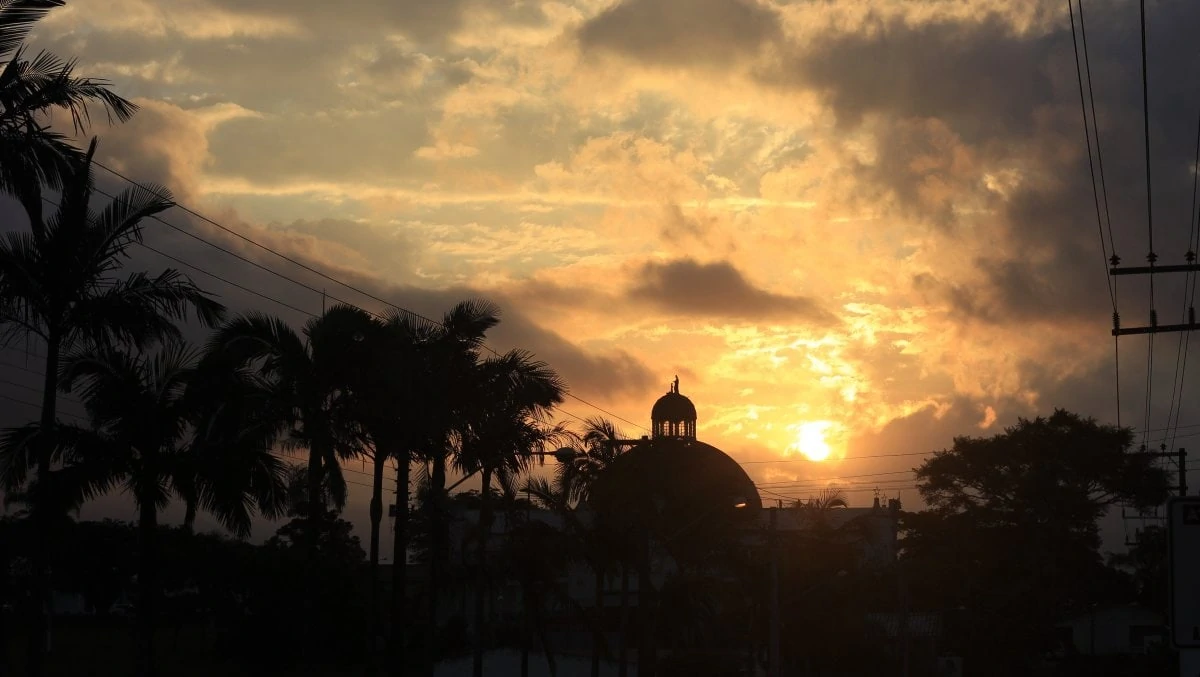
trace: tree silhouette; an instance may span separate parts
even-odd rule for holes
[[[498,310],[491,303],[464,300],[445,314],[441,323],[434,323],[410,313],[393,312],[373,324],[358,354],[362,357],[349,372],[354,412],[370,439],[373,468],[370,549],[371,586],[378,591],[379,526],[383,515],[382,485],[386,460],[392,458],[397,464],[397,489],[393,568],[392,637],[393,662],[400,667],[407,659],[404,654],[407,644],[406,571],[404,566],[409,544],[408,532],[409,470],[412,460],[431,459],[441,471],[439,488],[445,485],[444,461],[447,439],[455,421],[458,374],[468,372],[475,362],[486,331],[498,322]],[[372,612],[373,637],[383,636],[377,609]],[[428,626],[436,637],[436,617]],[[435,499],[441,492],[432,488],[430,498]],[[375,594],[371,603],[377,606]]]
[[[1052,627],[1066,616],[1120,592],[1120,587],[1100,556],[1098,520],[1113,503],[1123,501],[1150,506],[1166,498],[1166,476],[1149,455],[1130,452],[1131,432],[1060,410],[1049,417],[1022,421],[990,438],[956,438],[952,448],[937,453],[917,469],[918,486],[930,510],[903,516],[902,566],[914,598],[934,608],[962,609],[963,621],[955,624],[951,641],[971,659],[1002,675],[1027,670],[1030,662],[1053,643]]]
[[[230,446],[199,443],[193,433],[200,409],[188,389],[197,377],[196,365],[198,353],[177,342],[169,342],[156,353],[137,356],[111,348],[69,356],[63,366],[63,384],[67,392],[79,392],[91,420],[92,428],[60,424],[54,434],[57,460],[65,465],[55,484],[74,493],[76,505],[120,485],[132,497],[139,513],[138,622],[140,641],[139,674],[153,674],[155,614],[158,594],[156,542],[159,512],[174,498],[190,496],[219,519],[222,524],[239,535],[248,535],[254,509],[271,518],[283,512],[282,465],[256,440],[240,447],[231,439]],[[41,432],[37,423],[7,435],[0,444],[0,451],[13,460],[28,456],[25,451]],[[232,458],[243,457],[239,474]]]
[[[82,158],[80,150],[72,145],[66,135],[50,130],[46,124],[54,111],[66,112],[70,116],[76,135],[85,133],[91,124],[89,107],[98,105],[104,110],[110,122],[128,120],[137,109],[136,105],[112,92],[106,80],[74,76],[75,61],[66,61],[44,50],[28,59],[22,44],[35,24],[50,11],[63,5],[62,0],[8,0],[0,4],[0,60],[4,61],[0,75],[0,192],[10,193],[20,200],[34,222],[42,222],[42,187],[61,188]]]
[[[83,345],[109,346],[127,343],[142,348],[158,340],[180,335],[174,321],[192,314],[205,325],[218,322],[225,308],[179,273],[169,268],[156,276],[136,272],[122,279],[114,277],[132,244],[141,241],[141,221],[172,206],[167,189],[155,186],[130,188],[96,212],[91,208],[93,185],[91,162],[97,143],[93,140],[83,158],[62,175],[62,190],[57,211],[43,223],[40,210],[29,210],[30,231],[5,233],[0,243],[0,343],[21,335],[41,338],[46,348],[40,430],[44,433],[36,462],[36,482],[29,489],[35,519],[46,517],[54,492],[51,459],[56,411],[60,355]],[[35,622],[32,672],[40,670],[49,591],[44,567],[48,544],[42,543],[35,552],[36,594],[45,609]]]
[[[454,462],[466,473],[480,472],[482,485],[476,561],[477,575],[473,613],[474,630],[473,671],[475,677],[481,677],[485,634],[484,610],[487,593],[487,549],[493,516],[491,482],[495,474],[519,474],[527,467],[533,452],[544,451],[566,437],[565,428],[547,422],[552,407],[563,399],[565,386],[554,371],[525,351],[511,351],[502,355],[482,361],[477,367],[473,406],[466,414],[458,432],[458,447]]]
[[[278,401],[275,408],[283,435],[280,441],[285,447],[306,449],[308,455],[307,472],[308,492],[307,503],[314,526],[320,520],[324,509],[320,494],[326,486],[336,506],[344,505],[347,491],[338,461],[360,453],[362,437],[347,394],[347,372],[354,364],[354,352],[372,327],[373,318],[363,310],[338,304],[306,324],[301,335],[280,319],[260,314],[249,314],[234,319],[219,328],[209,342],[205,362],[215,368],[243,368],[253,364],[263,378],[271,384]]]

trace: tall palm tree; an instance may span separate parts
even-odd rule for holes
[[[82,157],[80,150],[71,145],[67,136],[50,130],[47,124],[52,113],[59,111],[69,114],[76,134],[84,133],[90,125],[90,106],[102,107],[109,120],[126,121],[138,110],[136,105],[112,92],[106,80],[74,76],[75,61],[62,59],[44,51],[27,58],[22,44],[36,23],[50,11],[65,4],[60,0],[0,0],[0,120],[0,191],[12,194],[22,202],[34,221],[41,222],[41,187],[45,185],[58,190],[73,173],[72,168]]]
[[[396,671],[403,669],[407,641],[406,576],[409,474],[410,462],[416,458],[433,462],[431,494],[435,508],[431,515],[435,531],[440,525],[437,498],[445,491],[445,445],[460,407],[456,405],[460,376],[476,364],[485,333],[499,321],[499,308],[488,302],[472,300],[458,303],[437,324],[411,313],[391,312],[373,325],[352,377],[355,413],[372,443],[373,479],[371,509],[370,567],[372,589],[377,591],[380,523],[383,514],[382,485],[386,460],[391,458],[397,462],[397,489],[393,561],[392,630],[391,643]],[[382,635],[375,592],[372,596],[374,635]],[[436,638],[436,615],[428,627]],[[431,580],[431,598],[438,585]],[[431,608],[436,609],[436,599],[431,599]]]
[[[63,368],[64,389],[79,392],[91,420],[91,428],[62,423],[55,432],[56,452],[65,466],[63,478],[55,483],[61,489],[74,491],[74,505],[118,486],[132,496],[139,514],[140,559],[138,581],[139,674],[153,675],[155,605],[158,592],[156,546],[159,513],[174,498],[188,498],[214,514],[222,524],[240,536],[248,536],[255,511],[272,518],[282,512],[285,500],[282,463],[270,454],[262,435],[217,434],[228,429],[229,411],[211,406],[211,397],[221,394],[196,369],[198,352],[172,341],[152,355],[135,355],[109,347],[68,357]],[[19,473],[31,440],[39,433],[37,423],[8,433],[0,444],[0,450],[9,460],[6,470]],[[222,379],[232,402],[243,401],[256,384],[232,373]]]
[[[300,334],[279,318],[253,313],[235,318],[219,328],[209,342],[205,363],[213,368],[235,368],[256,367],[260,376],[271,384],[277,398],[277,421],[284,433],[279,441],[288,447],[306,449],[308,453],[307,471],[310,554],[315,554],[315,538],[326,507],[321,498],[322,487],[327,485],[338,508],[346,503],[346,487],[339,461],[361,453],[363,439],[349,396],[350,374],[358,363],[363,344],[375,327],[375,320],[369,313],[353,306],[337,305],[307,323]]]
[[[621,452],[622,433],[610,420],[600,417],[590,417],[584,421],[583,453],[578,453],[567,463],[560,464],[560,481],[565,483],[571,499],[585,505],[596,481]],[[592,512],[589,524],[580,533],[589,566],[593,569],[595,591],[594,610],[596,624],[602,625],[602,617],[605,604],[604,591],[606,576],[621,559],[623,549],[619,533],[606,525],[598,513]],[[597,632],[594,639],[591,668],[592,677],[599,677],[601,656],[604,652],[603,634]],[[622,619],[627,617],[629,576],[627,568],[622,565]],[[621,642],[622,654],[624,649],[624,627],[622,627]]]
[[[38,201],[25,201],[31,223],[29,232],[7,232],[0,240],[0,344],[20,335],[41,338],[46,351],[40,424],[42,447],[36,462],[36,482],[29,494],[34,505],[53,492],[51,468],[52,434],[55,425],[60,355],[84,345],[108,346],[125,342],[142,348],[162,338],[178,337],[180,331],[173,321],[193,315],[206,326],[217,323],[225,308],[172,268],[153,276],[142,272],[116,277],[131,244],[142,241],[141,221],[173,206],[166,188],[155,186],[130,188],[96,212],[91,207],[93,188],[91,162],[97,144],[93,139],[83,159],[62,176],[62,188],[57,212],[43,222]],[[39,673],[48,626],[49,581],[46,573],[49,531],[38,528],[34,554],[35,594],[43,610],[34,621],[31,672]],[[48,514],[46,510],[34,510],[35,521]]]
[[[480,474],[482,487],[478,526],[476,587],[473,614],[474,630],[473,675],[481,677],[484,645],[484,614],[487,592],[487,548],[492,519],[491,481],[497,473],[518,475],[526,469],[534,453],[551,447],[570,436],[563,426],[549,423],[551,409],[563,399],[566,389],[560,377],[543,362],[536,361],[529,352],[515,350],[480,362],[476,370],[476,386],[472,391],[474,401],[458,432],[458,447],[455,461],[461,471]]]

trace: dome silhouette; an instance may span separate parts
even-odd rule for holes
[[[696,439],[697,411],[691,400],[679,392],[679,380],[677,375],[670,390],[656,401],[651,412],[653,438],[679,438]]]

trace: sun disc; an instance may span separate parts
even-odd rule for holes
[[[829,421],[807,422],[799,426],[794,449],[811,461],[825,461],[831,454],[831,449],[825,438],[825,432],[831,425]]]

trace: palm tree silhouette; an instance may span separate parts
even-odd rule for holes
[[[351,376],[351,389],[354,394],[354,412],[372,443],[373,478],[371,508],[370,558],[373,637],[383,636],[378,605],[379,528],[383,513],[382,486],[386,461],[390,458],[397,462],[397,489],[393,552],[392,647],[394,664],[404,664],[407,644],[406,573],[410,464],[416,458],[432,460],[439,485],[430,491],[434,501],[445,484],[445,445],[456,416],[457,374],[467,373],[476,363],[485,333],[499,321],[497,307],[484,301],[463,301],[446,313],[439,324],[409,313],[393,312],[373,324]],[[431,583],[431,597],[436,597],[436,580]],[[436,617],[429,626],[436,637]],[[434,517],[435,527],[441,522]]]
[[[153,674],[155,607],[158,592],[156,550],[158,514],[174,498],[191,498],[239,536],[248,535],[255,511],[271,518],[281,514],[284,504],[281,463],[254,437],[216,439],[213,435],[194,435],[198,429],[221,429],[224,425],[200,420],[205,412],[215,413],[203,403],[213,394],[211,387],[193,391],[191,386],[200,379],[196,367],[199,353],[178,342],[169,342],[153,354],[134,355],[111,347],[69,356],[63,366],[63,389],[80,394],[91,420],[91,428],[61,423],[55,432],[55,455],[65,466],[55,483],[63,496],[69,492],[75,505],[120,486],[133,497],[139,516],[140,559],[138,577],[139,674]],[[39,432],[37,423],[5,436],[0,453],[20,457]]]
[[[128,120],[137,109],[136,105],[112,92],[106,80],[74,76],[75,61],[66,61],[44,50],[27,59],[22,44],[35,24],[50,11],[65,4],[60,0],[9,0],[0,4],[0,58],[4,64],[0,74],[0,192],[10,193],[19,199],[34,221],[40,223],[42,210],[41,189],[45,185],[56,190],[62,187],[83,155],[63,134],[49,130],[45,123],[54,111],[64,111],[70,116],[76,134],[85,133],[90,125],[90,106],[98,105],[103,108],[110,122]]]
[[[97,143],[93,140],[83,158],[62,177],[62,191],[57,212],[43,223],[40,212],[30,212],[30,232],[8,232],[0,241],[0,344],[20,335],[40,337],[46,348],[40,428],[42,449],[36,456],[36,482],[28,491],[34,505],[53,494],[51,464],[57,398],[60,355],[81,345],[109,346],[126,343],[143,348],[160,339],[177,337],[180,331],[173,321],[192,314],[206,326],[218,322],[225,308],[176,270],[168,269],[155,276],[135,272],[122,279],[114,277],[132,244],[142,240],[141,221],[172,206],[167,189],[157,186],[135,187],[123,192],[97,212],[91,208],[93,189],[91,162]],[[48,531],[39,529],[35,551],[35,595],[44,609],[37,620],[30,670],[38,673],[48,624],[49,583],[45,573]],[[34,510],[34,520],[47,515],[47,510]]]
[[[610,420],[600,417],[590,417],[584,420],[584,430],[580,438],[582,446],[572,457],[559,460],[552,483],[540,478],[530,478],[526,488],[547,508],[563,515],[577,551],[592,570],[594,577],[594,597],[592,623],[595,627],[591,666],[591,677],[599,677],[602,658],[606,650],[603,634],[604,594],[606,576],[621,560],[622,549],[618,531],[609,528],[598,513],[590,511],[581,519],[574,508],[585,506],[594,484],[608,466],[621,452],[622,433]],[[628,574],[622,566],[622,605],[628,604]]]
[[[326,485],[336,507],[345,506],[346,486],[339,461],[361,453],[363,437],[349,396],[350,374],[357,363],[356,352],[373,329],[375,320],[366,311],[350,306],[338,305],[306,323],[301,335],[280,319],[255,313],[235,318],[218,329],[208,344],[206,362],[224,368],[244,368],[249,365],[257,366],[260,376],[269,382],[278,400],[275,406],[282,443],[285,447],[306,449],[308,453],[307,469],[310,560],[315,557],[316,537],[326,507],[320,495]]]
[[[518,475],[527,468],[534,452],[543,451],[569,436],[561,425],[548,423],[551,408],[564,398],[565,386],[560,377],[543,362],[534,360],[529,352],[515,350],[480,362],[476,370],[476,387],[470,392],[474,399],[457,432],[458,446],[454,462],[465,473],[480,472],[481,484],[476,562],[476,585],[473,612],[474,633],[473,675],[481,677],[485,636],[485,602],[487,594],[487,547],[493,516],[491,482],[495,474]]]

